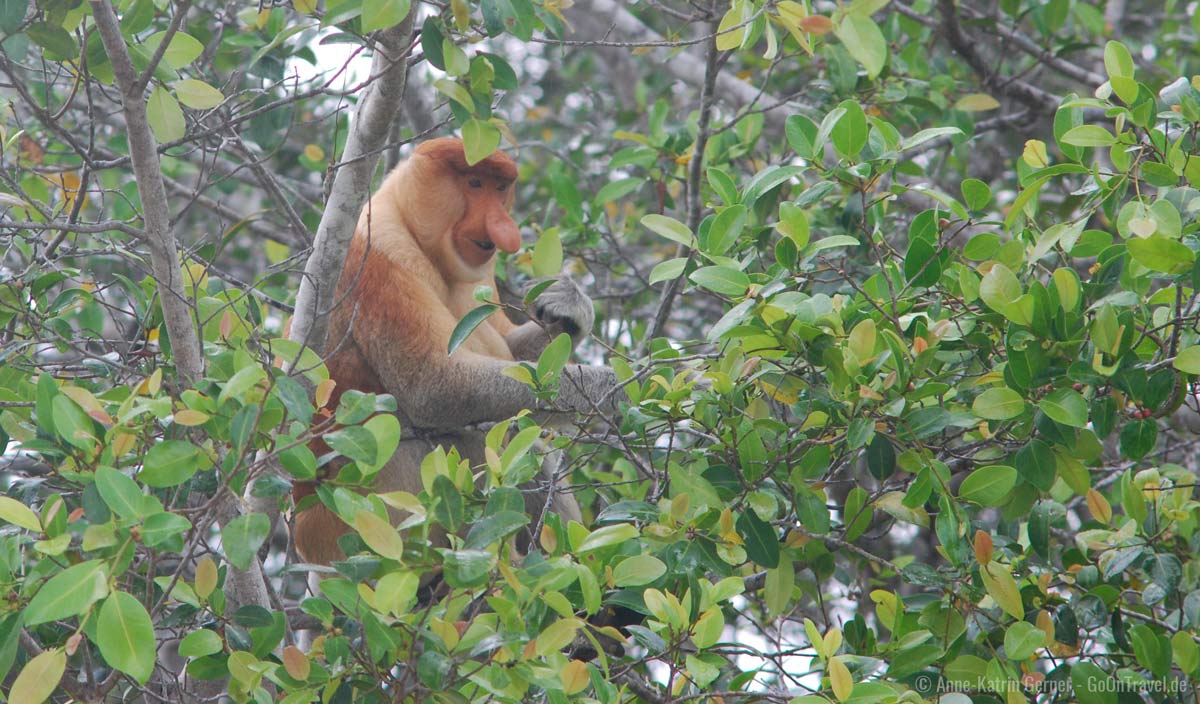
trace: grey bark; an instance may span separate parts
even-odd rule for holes
[[[336,172],[330,193],[299,288],[291,331],[291,339],[302,342],[318,352],[323,352],[328,323],[328,316],[347,249],[362,208],[371,192],[372,179],[380,152],[386,143],[393,122],[399,113],[407,79],[406,55],[413,25],[411,10],[409,17],[399,25],[379,34],[370,74],[376,77],[361,102],[346,143],[341,165]]]
[[[113,8],[109,0],[89,0],[98,31],[114,72],[115,80],[120,91],[122,112],[126,123],[131,162],[142,208],[145,228],[143,239],[150,253],[151,267],[161,299],[165,326],[171,342],[177,371],[185,384],[191,385],[203,375],[204,363],[198,336],[192,320],[192,308],[183,287],[176,240],[170,224],[170,216],[156,140],[149,125],[144,94],[145,87],[132,63]]]

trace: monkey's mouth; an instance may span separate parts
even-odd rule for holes
[[[479,240],[471,239],[470,241],[481,250],[489,253],[493,251],[496,247],[495,243],[490,240],[491,239]]]

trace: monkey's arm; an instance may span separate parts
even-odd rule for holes
[[[564,369],[558,397],[552,405],[538,400],[528,386],[502,373],[513,361],[489,357],[461,348],[451,356],[446,353],[447,342],[456,322],[446,310],[435,305],[421,306],[421,292],[409,289],[412,296],[397,296],[413,305],[406,314],[399,306],[364,305],[353,324],[352,336],[382,386],[396,398],[401,413],[412,426],[423,429],[460,429],[466,424],[507,419],[524,409],[567,412],[613,411],[617,402],[616,379],[613,370],[603,366],[569,365]]]
[[[418,384],[397,396],[400,407],[414,426],[424,429],[458,429],[465,425],[488,421],[499,421],[513,416],[525,409],[555,413],[570,412],[588,413],[596,411],[611,412],[616,408],[618,390],[614,372],[605,366],[569,365],[563,370],[558,397],[551,404],[537,399],[529,387],[503,374],[503,370],[514,363],[459,351],[429,376],[441,378],[441,384]]]

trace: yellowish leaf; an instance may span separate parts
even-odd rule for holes
[[[362,509],[354,516],[354,527],[368,547],[381,556],[389,559],[400,560],[403,554],[403,542],[401,537],[394,527],[387,521],[368,509]]]
[[[326,379],[317,384],[314,399],[318,408],[325,408],[329,402],[337,383],[332,379]]]
[[[587,665],[584,661],[578,660],[571,660],[562,669],[560,675],[563,686],[563,692],[569,696],[577,693],[583,690],[587,685],[589,681],[589,675]]]
[[[829,658],[827,670],[834,695],[839,701],[843,702],[848,699],[853,689],[853,680],[847,667],[842,661],[840,657]]]
[[[1040,140],[1032,139],[1026,141],[1022,155],[1022,159],[1030,166],[1036,169],[1044,168],[1049,165],[1049,161],[1045,143]]]
[[[1098,491],[1094,488],[1089,488],[1086,495],[1086,503],[1091,514],[1100,522],[1106,524],[1110,524],[1112,520],[1112,509],[1107,499]]]
[[[197,563],[195,570],[194,590],[198,597],[206,600],[215,589],[218,581],[218,571],[214,562],[211,558],[206,556]]]
[[[984,93],[972,93],[964,96],[957,101],[954,106],[955,109],[967,112],[981,112],[993,110],[1000,107],[1000,103],[992,96]]]
[[[310,673],[310,663],[308,658],[300,649],[293,645],[286,646],[281,654],[281,659],[287,673],[293,678],[300,681],[306,681]]]
[[[39,704],[47,700],[57,688],[66,667],[66,655],[63,650],[57,648],[42,652],[27,662],[15,680],[9,694],[8,701],[24,704]]]

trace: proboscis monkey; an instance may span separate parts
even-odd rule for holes
[[[474,465],[483,463],[484,433],[466,426],[487,421],[500,421],[542,405],[527,386],[501,373],[516,360],[535,360],[552,339],[565,331],[576,345],[591,329],[594,317],[591,300],[569,279],[562,277],[538,296],[531,310],[533,320],[518,327],[498,312],[488,319],[451,355],[447,354],[449,338],[460,319],[477,306],[473,293],[478,285],[494,285],[495,251],[516,252],[522,244],[519,229],[509,213],[517,171],[513,159],[499,151],[469,167],[460,139],[442,138],[424,142],[388,176],[363,210],[346,258],[330,322],[327,366],[336,386],[330,408],[347,389],[394,395],[404,436],[396,453],[379,472],[376,490],[421,492],[420,463],[434,447],[454,447]],[[563,373],[555,409],[559,412],[592,411],[602,402],[611,411],[616,380],[611,368],[569,364]],[[320,502],[295,516],[295,543],[302,559],[325,564],[343,557],[336,541],[348,528]],[[555,492],[552,509],[566,519],[579,519],[579,508],[572,495]],[[312,485],[298,485],[296,500],[313,491]]]

